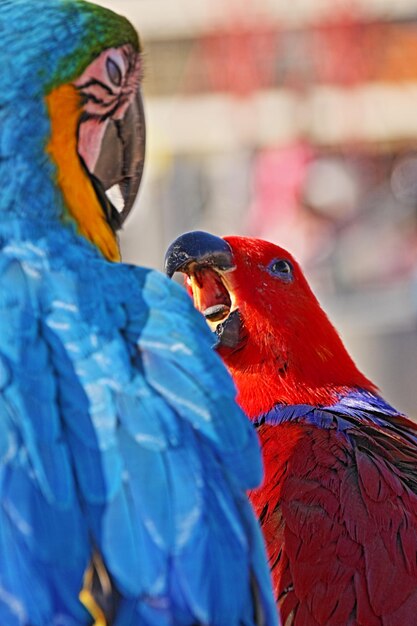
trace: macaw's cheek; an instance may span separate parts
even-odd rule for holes
[[[78,153],[84,162],[89,172],[94,172],[98,160],[100,155],[104,135],[108,124],[107,120],[103,121],[98,119],[90,118],[80,124],[78,135]]]
[[[112,203],[115,197],[119,199],[116,207],[119,213],[120,225],[124,222],[134,203],[140,184],[142,176],[145,156],[145,121],[141,95],[139,89],[131,103],[124,109],[125,113],[122,119],[106,118],[89,118],[88,116],[81,120],[78,131],[78,152],[88,171],[98,182],[104,193],[113,190],[110,194]]]

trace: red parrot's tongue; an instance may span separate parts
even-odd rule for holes
[[[218,322],[223,320],[229,315],[231,306],[231,300],[229,294],[218,273],[209,267],[203,267],[197,269],[187,280],[188,287],[192,292],[192,294],[196,308],[201,312],[209,322]]]

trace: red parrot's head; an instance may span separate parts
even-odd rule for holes
[[[269,242],[245,237],[229,237],[221,238],[202,232],[193,232],[180,236],[170,247],[166,256],[166,272],[171,275],[179,270],[187,275],[186,283],[196,305],[218,337],[218,350],[232,374],[238,389],[240,403],[249,416],[255,417],[279,402],[291,404],[298,403],[328,404],[336,400],[338,393],[348,387],[360,387],[373,390],[374,386],[358,370],[310,288],[299,265],[287,251]]]

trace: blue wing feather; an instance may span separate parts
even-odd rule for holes
[[[248,421],[233,424],[237,409],[234,401],[235,391],[231,377],[227,375],[219,357],[211,349],[213,340],[202,317],[193,310],[191,301],[178,286],[172,283],[172,298],[168,306],[162,308],[158,303],[158,286],[161,290],[161,299],[165,296],[167,288],[161,275],[151,271],[146,281],[143,293],[148,306],[155,306],[155,311],[151,308],[138,342],[144,353],[143,359],[146,378],[155,390],[165,397],[168,403],[174,406],[180,415],[191,422],[194,428],[209,438],[222,455],[223,461],[229,464],[235,477],[245,489],[251,488],[262,480],[262,466],[254,430]],[[183,399],[181,385],[170,384],[175,369],[177,380],[187,379],[188,394]],[[171,334],[167,334],[166,328],[172,328]],[[245,447],[245,456],[241,453]]]
[[[160,451],[166,449],[168,445],[177,445],[179,438],[179,426],[170,408],[148,387],[143,379],[135,379],[135,392],[120,394],[117,398],[117,412],[122,425],[137,443],[146,448]],[[152,415],[154,419],[137,419],[139,415]]]
[[[29,281],[22,264],[3,255],[0,260],[0,272],[2,287],[0,302],[1,329],[0,338],[0,352],[4,370],[7,366],[8,376],[3,378],[2,398],[0,402],[1,424],[1,447],[0,514],[1,522],[0,555],[0,609],[1,623],[41,626],[52,621],[52,615],[65,614],[69,624],[87,624],[90,618],[78,600],[78,594],[89,556],[88,538],[79,503],[74,497],[75,489],[68,449],[63,442],[63,434],[56,399],[55,374],[49,361],[46,346],[40,335],[39,316],[32,298]],[[68,535],[76,537],[69,553],[65,539]]]
[[[181,289],[156,272],[104,262],[94,254],[69,257],[67,268],[50,253],[41,255],[21,244],[0,267],[2,286],[0,308],[12,326],[0,335],[0,381],[4,388],[0,408],[4,416],[0,423],[0,453],[4,462],[0,474],[1,517],[8,517],[0,536],[3,557],[0,561],[0,614],[12,611],[1,590],[22,604],[28,615],[15,624],[43,626],[61,615],[71,624],[88,624],[88,617],[76,598],[93,551],[99,552],[119,596],[116,623],[124,626],[207,623],[213,626],[255,625],[254,585],[268,626],[277,622],[261,537],[244,491],[258,483],[263,473],[255,431],[234,403],[234,386],[219,359],[211,350],[212,335]],[[20,569],[25,580],[45,581],[26,591],[21,589]],[[50,245],[57,246],[58,232]]]

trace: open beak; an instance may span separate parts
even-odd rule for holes
[[[233,285],[233,272],[235,265],[232,248],[224,239],[202,231],[193,231],[180,236],[170,245],[165,256],[165,271],[170,278],[177,272],[183,273],[187,276],[186,283],[188,289],[191,293],[196,307],[204,316],[212,331],[217,335],[218,341],[217,348],[233,350],[240,348],[245,338],[244,325],[236,301]]]
[[[88,128],[89,120],[81,121],[79,131],[79,135],[82,141],[84,131],[89,134],[89,140],[97,132],[96,143],[100,145],[98,155],[89,163],[88,154],[81,153],[86,168],[109,224],[114,232],[121,228],[132,208],[140,185],[144,166],[146,137],[145,126],[145,119],[141,94],[139,88],[135,97],[121,119],[107,119],[100,131]]]

